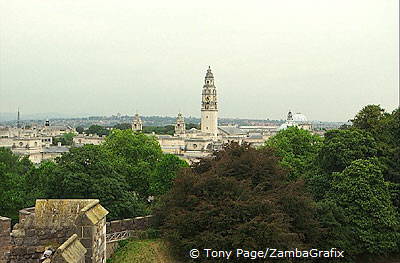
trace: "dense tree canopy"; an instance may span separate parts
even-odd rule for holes
[[[128,130],[132,128],[132,125],[129,123],[120,123],[115,125],[114,124],[113,129],[125,130]]]
[[[216,153],[213,159],[200,162],[193,170],[187,169],[179,175],[171,192],[167,194],[158,213],[165,237],[171,242],[174,249],[180,256],[187,257],[187,252],[194,247],[203,248],[226,249],[242,248],[255,250],[265,247],[291,248],[295,247],[306,248],[316,240],[318,232],[318,226],[315,220],[315,212],[312,200],[305,190],[301,181],[290,182],[278,163],[278,159],[270,148],[259,150],[253,149],[248,146],[240,146],[232,144],[222,152]],[[201,262],[206,262],[203,257]]]
[[[388,183],[384,181],[382,172],[376,162],[377,160],[358,160],[354,161],[340,173],[335,173],[330,188],[325,197],[324,203],[330,205],[337,213],[332,213],[333,219],[336,223],[325,235],[326,242],[331,247],[340,247],[346,250],[348,254],[366,256],[366,254],[373,256],[396,252],[398,248],[400,237],[400,223],[398,215],[392,203]],[[337,236],[336,233],[346,233],[347,237]]]
[[[109,211],[109,219],[125,218],[150,214],[150,207],[147,201],[149,195],[159,196],[169,190],[178,170],[182,167],[187,166],[186,162],[175,156],[163,154],[157,141],[154,137],[139,133],[134,133],[130,130],[113,130],[103,145],[87,145],[77,148],[71,148],[69,152],[62,155],[56,162],[44,162],[36,169],[26,158],[20,159],[9,151],[0,147],[0,177],[2,184],[0,185],[1,195],[0,215],[16,217],[18,209],[33,205],[36,198],[98,198]]]
[[[26,190],[26,179],[31,169],[34,168],[32,163],[25,157],[20,159],[19,157],[15,155],[8,149],[0,147],[0,215],[10,217],[15,221],[18,217],[18,210],[23,208],[30,204]]]
[[[315,159],[319,151],[322,144],[322,138],[317,135],[312,135],[311,132],[295,127],[291,127],[287,129],[280,131],[273,137],[266,141],[265,146],[276,148],[278,156],[282,157],[281,164],[289,169],[289,176],[296,179],[309,173],[310,170],[314,164]]]
[[[98,125],[91,125],[89,128],[84,131],[87,134],[95,134],[99,136],[105,136],[109,134],[110,132],[109,130],[102,126]]]
[[[350,129],[352,130],[332,130],[325,133],[325,138],[320,152],[319,153],[318,162],[321,168],[328,173],[335,172],[339,172],[346,168],[352,161],[359,159],[364,159],[376,156],[377,154],[377,145],[375,140],[369,133],[358,130]]]

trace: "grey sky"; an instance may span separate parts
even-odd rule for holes
[[[330,0],[190,1],[148,1],[62,0],[0,0],[0,112],[14,112],[19,105],[25,113],[57,112],[69,114],[86,113],[98,115],[124,114],[163,115],[175,116],[181,110],[184,115],[200,116],[200,96],[206,69],[211,64],[219,94],[220,116],[226,117],[283,119],[288,109],[305,114],[310,120],[347,121],[363,106],[371,103],[380,104],[391,112],[398,104],[399,93],[398,40],[399,0]]]

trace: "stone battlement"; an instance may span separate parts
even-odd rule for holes
[[[8,251],[8,253],[2,253],[4,259],[0,263],[37,263],[45,250],[50,248],[56,251],[51,260],[45,262],[96,263],[101,263],[105,262],[106,254],[106,245],[105,232],[107,211],[99,204],[99,200],[93,199],[37,199],[34,208],[28,208],[20,210],[20,216],[19,221],[11,231],[11,221],[6,219],[0,220],[1,226],[0,247],[0,251]],[[9,239],[6,239],[7,233]]]
[[[0,263],[35,263],[39,262],[45,251],[54,251],[53,255],[41,262],[46,263],[104,263],[113,253],[118,246],[118,240],[107,242],[106,238],[120,232],[130,232],[134,237],[150,227],[152,223],[152,216],[139,217],[106,222],[107,210],[102,207],[97,199],[37,199],[34,207],[26,208],[19,211],[19,222],[11,229],[11,219],[0,216]]]

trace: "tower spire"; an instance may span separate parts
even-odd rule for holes
[[[17,128],[20,128],[20,111],[18,106],[17,117]]]

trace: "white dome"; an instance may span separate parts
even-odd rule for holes
[[[300,113],[297,113],[293,114],[293,121],[296,122],[306,122],[308,121],[305,115]]]

